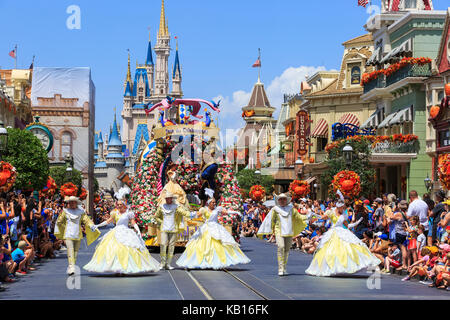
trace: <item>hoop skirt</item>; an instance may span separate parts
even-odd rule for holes
[[[185,251],[176,263],[178,266],[190,269],[221,269],[232,265],[249,263],[250,259],[241,251],[239,245],[224,227],[217,222],[218,215],[221,209],[220,207],[212,212],[207,222],[200,227],[187,243]],[[209,214],[209,209],[203,208],[203,213]]]
[[[344,216],[341,216],[333,227],[324,234],[317,248],[312,261],[305,273],[310,275],[317,276],[330,276],[344,274],[350,274],[355,273],[367,267],[375,267],[380,264],[380,260],[373,255],[364,243],[349,230],[342,227]]]
[[[131,274],[158,271],[159,267],[158,261],[151,257],[142,238],[133,230],[128,227],[129,218],[133,218],[134,214],[125,213],[118,218],[117,226],[105,235],[97,246],[94,254],[90,262],[83,267],[86,271],[103,273],[110,272],[114,273]]]

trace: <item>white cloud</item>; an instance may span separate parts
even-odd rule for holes
[[[267,87],[267,85],[265,86],[268,97],[272,106],[276,108],[277,110],[274,116],[276,118],[282,103],[284,94],[294,94],[300,92],[300,83],[305,80],[306,76],[311,76],[317,72],[325,70],[323,66],[318,67],[308,66],[300,66],[299,68],[291,67],[285,70],[281,75],[274,78]],[[234,92],[231,97],[220,94],[212,100],[216,101],[221,100],[220,107],[221,111],[219,115],[219,126],[221,130],[242,128],[245,123],[241,116],[242,112],[241,108],[247,105],[250,99],[251,93],[241,90]],[[228,145],[234,142],[227,139],[226,144]]]

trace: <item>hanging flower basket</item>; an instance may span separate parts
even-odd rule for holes
[[[441,182],[445,189],[450,190],[450,154],[445,154],[447,155],[444,155],[441,163],[438,168],[440,182]]]
[[[16,169],[11,164],[7,162],[1,161],[0,164],[0,192],[8,192],[12,187],[15,182],[17,176]]]
[[[57,185],[54,179],[50,176],[49,176],[45,187],[40,191],[40,196],[43,197],[50,197],[54,195],[56,193],[57,189]]]
[[[357,173],[353,171],[343,170],[336,174],[333,179],[332,184],[333,190],[335,194],[339,190],[346,196],[350,197],[352,199],[358,197],[361,190],[361,184],[360,177]]]
[[[306,197],[310,192],[310,187],[308,183],[304,180],[295,180],[290,184],[289,189],[289,191],[293,198],[294,199],[298,199],[304,197]]]
[[[78,187],[74,184],[70,182],[67,182],[69,183],[65,183],[62,187],[61,185],[60,192],[61,196],[65,197],[68,196],[76,196],[78,192]]]
[[[255,185],[254,187],[253,185],[250,189],[249,195],[251,199],[258,202],[262,200],[264,198],[265,194],[265,188],[259,185]]]

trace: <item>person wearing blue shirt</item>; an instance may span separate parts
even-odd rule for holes
[[[18,264],[18,267],[17,272],[22,274],[26,274],[26,271],[27,265],[30,259],[30,256],[25,255],[24,251],[26,247],[27,243],[24,241],[19,241],[18,248],[14,250],[11,254],[11,256],[14,262]]]

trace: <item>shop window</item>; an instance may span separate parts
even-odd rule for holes
[[[361,70],[359,66],[355,66],[351,68],[351,85],[360,85],[361,81]]]
[[[439,132],[439,147],[449,147],[450,145],[450,130],[448,129],[444,130]]]
[[[71,133],[66,131],[67,132],[63,132],[61,136],[61,151],[60,156],[63,157],[67,156],[68,155],[72,155],[73,145],[73,137]]]
[[[328,139],[326,138],[317,138],[317,152],[325,151],[325,148],[328,142]]]

